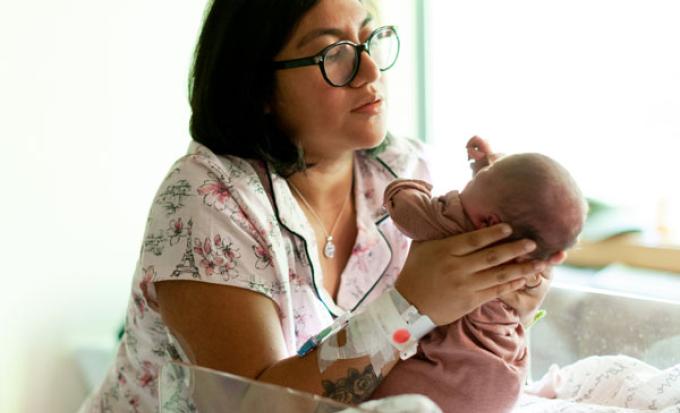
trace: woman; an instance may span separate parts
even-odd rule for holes
[[[531,240],[497,243],[511,233],[506,224],[447,239],[415,244],[411,247],[386,216],[381,206],[384,187],[397,176],[427,179],[427,171],[417,143],[387,137],[384,71],[394,63],[399,43],[393,27],[378,28],[362,3],[356,0],[247,1],[215,0],[207,14],[197,48],[190,86],[192,143],[186,156],[177,161],[162,184],[151,209],[143,247],[135,275],[124,335],[116,361],[99,390],[85,404],[82,411],[157,411],[157,376],[162,365],[175,359],[350,402],[364,401],[375,386],[348,388],[350,377],[377,384],[395,362],[387,363],[376,376],[368,356],[337,360],[321,370],[315,348],[302,358],[294,354],[311,337],[344,312],[367,307],[392,286],[421,313],[438,325],[448,324],[487,301],[524,286],[526,278],[546,269],[547,263],[512,263],[535,246]]]

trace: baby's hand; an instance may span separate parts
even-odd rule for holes
[[[490,146],[488,142],[480,137],[475,135],[470,139],[466,145],[468,156],[468,160],[482,161],[486,158],[493,153]]]
[[[519,315],[521,323],[526,327],[532,322],[534,315],[542,303],[549,289],[552,279],[552,268],[549,267],[541,273],[536,274],[534,278],[527,280],[526,287],[519,290],[507,293],[499,297],[502,301],[517,311]]]
[[[474,176],[483,168],[491,164],[504,155],[493,153],[490,144],[485,140],[478,136],[473,136],[468,142],[466,146],[468,158]]]

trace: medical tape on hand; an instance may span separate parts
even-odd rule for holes
[[[414,306],[410,305],[396,289],[390,289],[383,294],[361,312],[352,316],[349,320],[345,329],[346,343],[342,346],[338,345],[337,334],[327,337],[321,344],[318,352],[319,358],[319,368],[322,373],[330,364],[339,359],[350,359],[368,356],[376,375],[380,374],[383,367],[388,363],[394,360],[394,349],[398,349],[401,359],[407,359],[416,353],[418,340],[436,327],[430,318],[420,314]]]
[[[334,334],[321,342],[318,353],[318,363],[320,371],[323,372],[331,364],[337,360],[358,358],[366,356],[370,357],[374,369],[378,374],[384,365],[394,358],[391,345],[387,343],[382,334],[376,334],[375,329],[378,327],[372,317],[368,316],[365,311],[354,315],[350,320],[345,330],[345,344],[341,346],[338,343],[338,335]],[[389,355],[387,359],[383,356],[386,353],[385,346]]]

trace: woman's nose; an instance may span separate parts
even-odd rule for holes
[[[374,82],[381,77],[381,72],[375,61],[365,49],[360,53],[359,60],[360,58],[359,69],[355,77],[350,84],[351,87],[360,87],[368,83]]]

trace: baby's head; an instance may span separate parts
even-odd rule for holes
[[[575,242],[582,229],[587,211],[587,205],[581,192],[574,180],[565,168],[549,157],[535,153],[526,153],[506,156],[478,172],[460,194],[462,204],[466,213],[477,229],[503,222],[510,224],[514,230],[510,240],[526,238],[534,240],[537,244],[537,248],[529,257],[535,259],[546,259],[555,253],[570,248]]]

